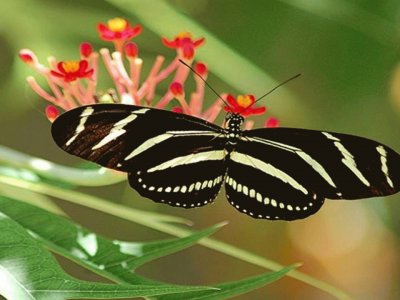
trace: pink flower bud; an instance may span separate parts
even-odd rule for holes
[[[174,96],[178,96],[183,94],[183,87],[181,83],[177,82],[173,82],[170,86],[169,88],[172,93]]]
[[[171,110],[172,112],[179,113],[183,113],[183,111],[182,107],[176,106],[177,107],[173,107]]]
[[[47,117],[50,122],[52,122],[59,116],[59,112],[57,108],[56,107],[52,105],[48,105],[45,109],[45,112]]]
[[[133,58],[137,57],[138,53],[138,47],[136,43],[130,42],[125,45],[125,53],[128,58]]]
[[[274,128],[279,127],[279,120],[275,118],[271,117],[267,119],[264,125],[264,127],[270,128]]]
[[[207,74],[208,73],[208,69],[206,65],[203,63],[199,62],[194,65],[194,67],[195,71],[201,75],[203,76]]]
[[[22,49],[21,51],[20,49],[19,55],[20,59],[25,63],[29,64],[33,64],[35,62],[36,58],[32,51],[27,49]]]
[[[85,58],[88,58],[93,51],[92,45],[91,44],[87,42],[82,42],[84,43],[81,43],[80,47],[80,51],[81,55]]]

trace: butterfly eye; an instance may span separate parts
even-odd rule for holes
[[[232,119],[233,115],[232,113],[228,112],[225,117],[225,122],[227,123]]]

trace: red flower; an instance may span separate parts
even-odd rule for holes
[[[64,81],[69,82],[75,81],[77,79],[83,78],[87,78],[91,77],[93,73],[93,69],[88,69],[88,62],[85,60],[82,60],[78,61],[62,61],[57,64],[57,66],[58,72],[53,70],[51,70],[51,74],[54,76],[64,79]]]
[[[188,59],[192,59],[194,55],[195,49],[204,43],[205,39],[206,38],[202,38],[195,40],[192,39],[192,35],[188,32],[182,32],[176,36],[174,40],[169,40],[163,37],[162,40],[163,44],[168,47],[171,48],[177,49],[177,50],[182,52],[184,58]]]
[[[229,105],[224,107],[225,111],[239,114],[243,116],[255,115],[262,114],[266,111],[266,107],[265,106],[259,107],[252,107],[255,102],[255,97],[252,95],[238,95],[236,99],[231,95],[229,93],[227,96],[227,101]]]
[[[132,27],[128,21],[122,18],[114,18],[107,21],[107,25],[103,23],[98,23],[98,31],[102,40],[109,41],[115,41],[120,40],[127,41],[141,33],[142,27],[139,25]]]

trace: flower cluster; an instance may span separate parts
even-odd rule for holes
[[[45,110],[47,116],[50,121],[55,120],[59,114],[59,109],[68,110],[78,106],[102,102],[112,102],[148,106],[163,109],[169,108],[174,112],[187,114],[202,118],[213,123],[222,110],[247,116],[265,113],[266,107],[254,107],[255,99],[253,95],[240,95],[236,97],[229,94],[221,94],[227,106],[218,98],[205,110],[204,106],[205,80],[208,74],[207,64],[200,62],[194,62],[195,54],[198,48],[204,44],[205,38],[196,39],[188,32],[181,33],[171,40],[163,37],[162,42],[165,46],[176,51],[176,57],[164,67],[165,57],[158,55],[155,59],[146,78],[142,73],[143,60],[139,57],[139,47],[131,40],[142,32],[142,27],[138,25],[132,26],[127,19],[120,18],[114,18],[105,23],[100,23],[97,27],[100,38],[114,44],[115,50],[110,53],[109,49],[105,48],[95,51],[90,43],[84,42],[79,46],[80,60],[57,61],[55,57],[48,57],[48,66],[41,64],[32,50],[22,49],[19,54],[20,58],[46,79],[51,93],[42,88],[32,75],[27,78],[28,83],[33,90],[44,99],[51,103]],[[114,87],[109,89],[105,93],[98,90],[99,63],[101,58],[109,75],[113,81]],[[187,97],[184,87],[191,71],[185,64],[191,66],[202,78],[192,73],[195,83],[195,89]],[[156,96],[156,89],[159,83],[165,80],[170,80],[169,88],[162,96]],[[279,124],[276,119],[270,118],[264,124],[268,127],[275,127]],[[247,121],[246,128],[252,128],[253,121]],[[183,65],[179,60],[185,61]]]

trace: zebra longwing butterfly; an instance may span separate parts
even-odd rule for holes
[[[263,128],[251,130],[240,130],[244,118],[238,114],[227,114],[226,129],[192,116],[147,107],[119,104],[97,104],[73,109],[59,116],[52,126],[52,135],[57,145],[69,153],[94,162],[105,167],[128,173],[129,183],[139,194],[154,201],[185,208],[194,208],[213,202],[224,183],[227,199],[237,210],[254,218],[277,220],[293,220],[307,217],[318,211],[326,199],[355,199],[394,194],[400,190],[400,155],[388,147],[368,139],[350,135],[328,132],[289,128]]]

